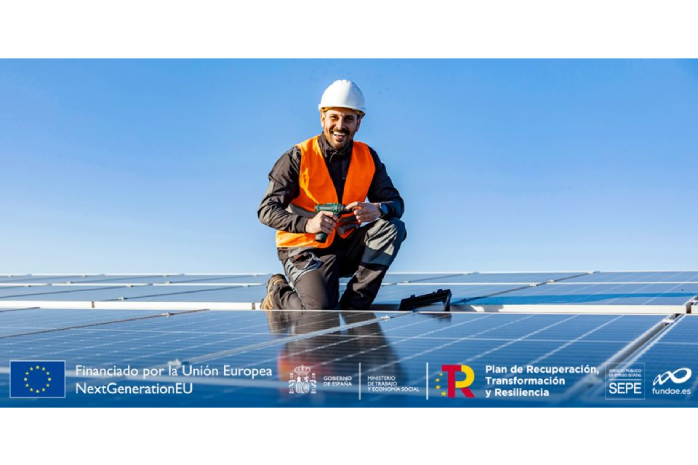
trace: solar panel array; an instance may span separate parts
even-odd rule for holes
[[[539,273],[388,273],[375,302],[375,308],[385,310],[397,309],[401,300],[411,295],[425,294],[447,288],[453,290],[452,304],[455,310],[478,311],[536,311],[574,312],[687,313],[698,292],[698,272],[561,272]],[[40,306],[44,308],[94,308],[117,309],[125,308],[176,309],[210,308],[215,309],[256,309],[263,298],[269,274],[249,273],[241,274],[90,275],[32,275],[0,276],[0,306]],[[349,278],[343,278],[343,286]]]
[[[0,276],[0,406],[411,406],[415,407],[641,405],[698,406],[698,320],[691,314],[698,294],[698,272],[581,272],[569,273],[388,273],[373,311],[255,311],[269,274],[193,275],[102,275]],[[66,360],[66,399],[10,399],[9,362],[13,360]],[[447,288],[453,290],[453,311],[391,312],[403,297]],[[608,367],[631,370],[642,366],[643,397],[609,396]],[[80,370],[130,367],[135,372],[113,376]],[[145,386],[164,390],[156,395],[132,394]],[[191,394],[168,391],[179,383],[190,386]],[[108,385],[123,391],[105,393]],[[697,374],[681,382],[688,372]]]

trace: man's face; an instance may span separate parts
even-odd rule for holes
[[[343,108],[331,108],[321,113],[321,125],[323,129],[323,133],[330,144],[333,148],[338,150],[344,148],[353,140],[354,135],[359,129],[361,119],[355,110]]]

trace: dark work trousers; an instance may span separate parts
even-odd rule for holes
[[[327,249],[311,248],[277,249],[290,285],[279,290],[279,294],[273,299],[275,307],[281,309],[352,309],[365,310],[369,309],[377,294],[388,268],[395,258],[406,235],[404,223],[397,218],[379,219],[360,228],[347,238],[342,240],[338,235]],[[340,301],[339,290],[339,278],[352,276]]]

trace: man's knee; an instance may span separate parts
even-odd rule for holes
[[[369,233],[369,238],[383,237],[387,238],[390,242],[400,244],[406,239],[407,234],[404,222],[397,218],[381,219],[376,220]]]
[[[337,299],[332,297],[328,292],[322,289],[315,289],[313,293],[302,295],[301,300],[303,304],[303,308],[307,310],[331,310],[337,308]]]
[[[335,283],[333,277],[326,274],[330,270],[317,269],[302,275],[295,284],[295,290],[302,303],[303,309],[310,310],[328,310],[336,308],[338,300],[338,282]]]

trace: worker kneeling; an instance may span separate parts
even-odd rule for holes
[[[395,258],[406,235],[404,223],[399,219],[404,211],[404,202],[375,151],[366,144],[353,140],[365,114],[365,102],[362,92],[353,82],[343,80],[332,83],[325,91],[319,105],[322,133],[295,146],[282,155],[269,174],[270,182],[258,211],[261,222],[277,230],[276,239],[277,252],[286,276],[279,274],[272,276],[267,284],[267,294],[261,305],[261,309],[369,309],[377,294],[385,274]],[[352,276],[343,295],[339,297],[339,277]]]

